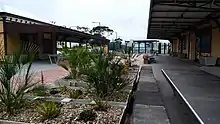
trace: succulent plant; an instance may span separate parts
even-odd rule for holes
[[[94,121],[97,117],[97,115],[95,111],[93,110],[85,110],[81,112],[78,119],[80,121],[82,121],[86,123],[90,121]]]
[[[47,96],[48,94],[48,90],[44,85],[41,85],[34,87],[31,92],[34,94],[32,95],[39,96]]]
[[[80,98],[83,94],[84,93],[80,90],[74,90],[70,91],[69,97],[75,99]]]
[[[50,89],[50,94],[54,95],[60,93],[61,91],[57,89],[52,89],[51,91]]]
[[[57,103],[50,101],[46,101],[42,103],[38,105],[37,105],[36,109],[39,114],[43,116],[41,117],[44,119],[51,119],[57,117],[60,113],[60,107]]]

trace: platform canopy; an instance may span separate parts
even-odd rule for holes
[[[220,26],[220,0],[151,0],[150,11],[148,25],[148,34],[147,38],[150,39],[166,39],[168,40],[172,38],[170,37],[175,37],[179,36],[181,32],[195,30],[197,29],[204,24],[210,24],[210,20],[212,20],[219,28]]]
[[[148,43],[159,42],[159,40],[153,40],[147,39],[145,40],[133,40],[134,43]]]
[[[70,28],[64,27],[66,26],[61,26],[50,23],[45,22],[37,20],[31,18],[18,15],[11,13],[5,12],[1,12],[0,10],[0,21],[3,21],[3,17],[5,18],[6,22],[6,26],[7,33],[11,32],[15,33],[27,33],[25,34],[40,32],[49,33],[47,32],[52,32],[56,33],[56,37],[58,41],[63,41],[79,43],[86,43],[88,42],[92,44],[103,45],[105,45],[109,43],[111,41],[100,35],[94,35],[82,32]]]

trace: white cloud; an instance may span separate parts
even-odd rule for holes
[[[29,0],[14,0],[0,0],[1,1],[9,5],[17,8],[21,10],[27,11],[27,12],[42,18],[45,20],[52,20],[58,22],[56,23],[68,26],[87,26],[91,28],[98,24],[93,24],[92,21],[97,21],[104,25],[108,26],[119,33],[117,35],[126,40],[135,39],[146,39],[147,31],[147,24],[149,12],[149,6],[150,0],[35,0],[37,1]],[[112,36],[111,38],[116,36]]]

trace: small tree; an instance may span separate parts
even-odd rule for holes
[[[85,33],[89,33],[89,28],[87,27],[81,26],[83,27],[80,26],[75,27],[77,28],[77,30]]]
[[[107,34],[107,36],[113,35],[112,34],[114,31],[108,27],[106,26],[96,26],[98,27],[93,27],[91,31],[90,29],[90,33],[93,34],[99,34],[103,36],[103,35]]]

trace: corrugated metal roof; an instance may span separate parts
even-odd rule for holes
[[[194,30],[202,24],[212,19],[212,20],[216,21],[216,20],[220,22],[219,17],[220,19],[220,0],[151,0],[151,5],[149,18],[148,25],[148,39],[166,39],[170,38],[174,36],[178,36],[181,32],[188,30]]]

